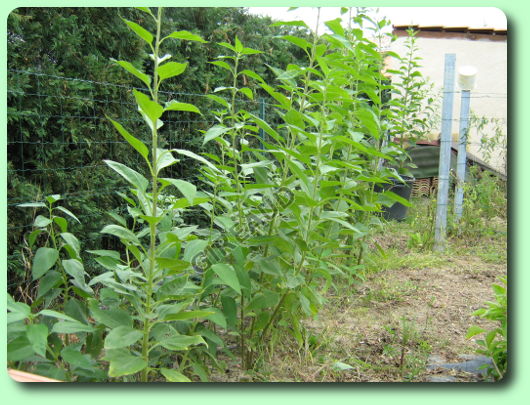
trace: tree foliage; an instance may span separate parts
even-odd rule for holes
[[[152,22],[140,10],[121,8],[66,8],[17,8],[8,17],[8,190],[9,254],[23,250],[23,236],[34,215],[16,207],[17,203],[40,200],[43,195],[58,193],[68,196],[68,208],[80,214],[82,224],[77,227],[88,247],[98,246],[111,247],[97,232],[102,226],[101,214],[117,206],[116,192],[126,184],[109,175],[109,169],[102,162],[103,158],[110,158],[134,166],[137,160],[128,150],[106,118],[129,117],[127,123],[131,129],[142,127],[138,118],[131,113],[130,106],[135,101],[130,88],[139,86],[139,82],[111,60],[128,60],[135,68],[142,68],[149,74],[153,63],[141,40],[122,22],[121,17],[152,29]],[[273,81],[273,74],[267,65],[284,65],[302,56],[301,50],[286,42],[274,40],[276,36],[298,30],[299,37],[305,33],[296,27],[270,27],[271,19],[252,15],[242,8],[186,8],[167,8],[164,25],[167,33],[183,30],[199,34],[209,42],[202,45],[191,41],[168,41],[167,50],[179,60],[188,61],[188,67],[178,80],[170,80],[161,95],[166,101],[180,97],[177,101],[193,103],[206,112],[213,102],[204,96],[225,83],[229,73],[218,66],[209,63],[224,52],[217,42],[229,42],[236,37],[264,52],[252,59],[246,67]],[[174,118],[173,112],[166,112],[162,118],[167,123],[161,132],[161,144],[199,152],[215,146],[203,146],[200,131],[208,128],[216,117],[207,114],[197,119],[192,113]],[[171,168],[171,173],[194,182],[195,161],[184,160]],[[10,261],[10,283],[25,276],[24,262],[17,258]]]

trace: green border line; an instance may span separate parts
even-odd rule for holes
[[[200,404],[207,401],[216,405],[247,403],[254,405],[288,403],[294,404],[347,403],[387,403],[393,405],[420,403],[429,405],[471,403],[482,404],[519,403],[530,394],[529,372],[530,364],[530,346],[524,344],[530,333],[530,323],[524,309],[529,307],[530,295],[526,290],[530,280],[530,272],[522,265],[528,263],[530,250],[524,244],[530,211],[524,209],[530,195],[527,178],[522,173],[528,173],[530,160],[524,154],[530,151],[530,127],[527,119],[530,103],[527,96],[530,92],[528,73],[530,58],[527,41],[530,40],[529,3],[522,0],[502,1],[469,1],[447,0],[431,2],[428,6],[447,7],[497,7],[505,12],[508,22],[509,76],[508,80],[509,158],[509,233],[510,315],[510,373],[506,381],[498,384],[354,384],[230,384],[188,385],[154,384],[148,385],[100,384],[96,387],[91,384],[16,384],[4,373],[0,382],[0,391],[7,404],[14,404],[26,400],[43,405],[67,402],[77,405],[92,404],[96,401],[117,401],[129,404],[159,403]],[[420,7],[426,5],[424,1],[410,0],[397,3],[393,1],[380,1],[375,4],[356,1],[254,1],[198,0],[194,2],[178,0],[153,2],[92,0],[87,2],[69,1],[68,6],[114,7],[135,5],[176,7],[181,6],[244,6],[326,6],[387,6]],[[0,6],[2,39],[0,46],[2,60],[6,61],[6,27],[7,17],[11,10],[19,6],[32,6],[63,7],[65,2],[55,1],[7,1]],[[0,201],[2,226],[0,260],[6,269],[6,231],[7,227],[6,208],[6,175],[0,179],[3,192]],[[7,128],[6,62],[1,67],[2,112],[1,116],[3,131]],[[2,311],[2,347],[6,347],[6,311]],[[6,135],[0,138],[0,150],[7,158]],[[1,159],[2,173],[7,174],[7,159]],[[0,360],[6,365],[6,351],[2,348]],[[2,279],[2,291],[6,290],[7,273]],[[6,301],[3,293],[2,308]]]

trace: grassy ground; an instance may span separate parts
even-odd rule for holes
[[[428,235],[428,199],[416,200],[407,220],[402,223],[390,222],[371,237],[371,248],[365,259],[365,281],[356,285],[337,288],[328,295],[326,305],[317,318],[307,321],[307,337],[305,347],[301,347],[282,338],[282,343],[276,345],[273,354],[258,371],[245,376],[233,371],[219,380],[327,382],[371,382],[426,381],[439,371],[426,369],[430,358],[437,358],[447,362],[463,361],[459,356],[473,354],[477,346],[474,341],[464,338],[470,325],[492,326],[471,314],[486,301],[494,299],[491,284],[507,272],[507,224],[505,218],[480,218],[474,210],[464,215],[464,231],[451,230],[445,253],[433,253]],[[460,381],[471,380],[468,374],[457,375]]]

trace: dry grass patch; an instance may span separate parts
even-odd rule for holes
[[[430,355],[435,355],[449,362],[461,361],[460,355],[473,353],[477,347],[475,343],[465,338],[468,328],[472,325],[491,327],[486,320],[471,316],[473,312],[482,306],[485,301],[493,299],[491,284],[506,273],[506,261],[494,263],[483,259],[484,251],[493,254],[498,248],[498,257],[506,257],[502,241],[498,242],[481,250],[460,249],[457,243],[446,255],[407,253],[405,248],[399,256],[397,249],[391,249],[372,266],[363,283],[354,287],[343,288],[328,297],[328,303],[317,318],[306,322],[308,336],[306,346],[300,349],[294,344],[290,344],[272,356],[269,371],[270,381],[353,382],[426,381],[428,377],[437,372],[425,370]],[[470,375],[457,375],[459,381],[471,381]],[[398,244],[404,243],[400,237]]]

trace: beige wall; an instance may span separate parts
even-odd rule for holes
[[[422,72],[425,77],[429,78],[440,92],[440,98],[443,86],[444,64],[444,56],[447,52],[456,54],[456,69],[465,65],[471,65],[477,68],[478,72],[476,78],[475,87],[471,94],[471,110],[475,115],[498,119],[496,127],[502,130],[503,135],[502,140],[506,142],[507,126],[507,41],[502,41],[458,39],[434,38],[425,38],[417,37],[417,43],[419,50],[417,56],[421,57]],[[495,132],[495,128],[491,125],[480,132],[472,129],[470,135],[468,151],[483,159],[502,172],[506,173],[505,153],[498,147],[491,157],[478,145],[484,132],[488,138]],[[455,77],[455,90],[453,120],[453,135],[456,139],[459,130],[460,104],[460,91]],[[401,55],[406,55],[406,50],[403,43],[407,38],[401,37],[391,45],[391,49]],[[438,138],[439,133],[433,135]]]

